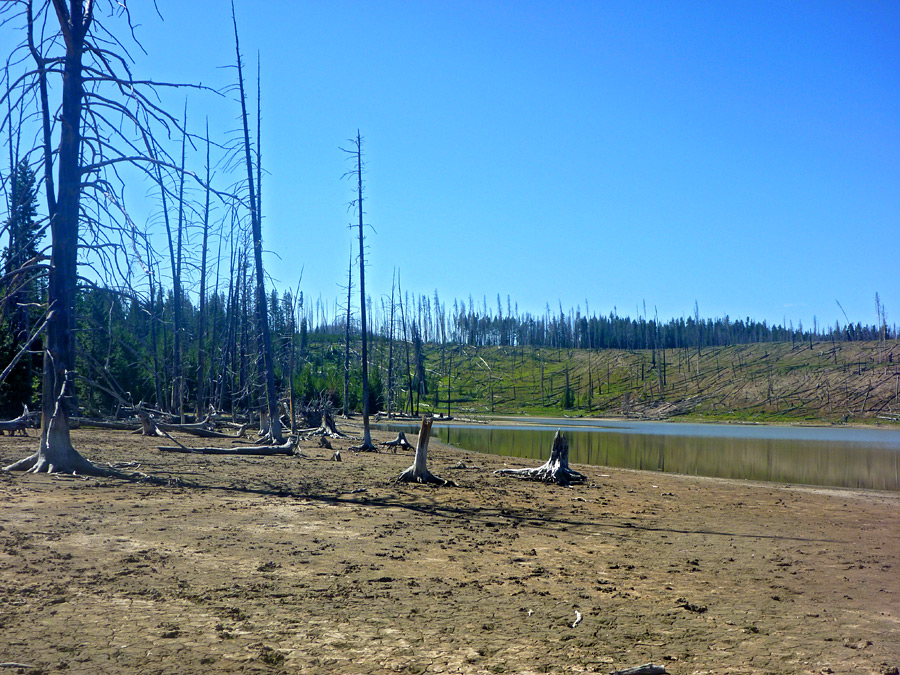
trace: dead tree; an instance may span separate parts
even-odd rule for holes
[[[411,482],[433,484],[444,486],[456,486],[453,482],[439,478],[431,473],[427,468],[427,452],[433,420],[430,416],[423,417],[418,437],[414,462],[411,466],[400,474],[397,479],[398,482]]]
[[[394,389],[393,361],[394,361],[393,349],[394,337],[394,313],[395,309],[394,294],[394,279],[392,276],[391,304],[390,309],[389,342],[388,367],[387,407],[387,415],[390,420],[392,413],[392,408]]]
[[[348,276],[347,297],[346,314],[344,330],[344,364],[343,417],[347,420],[350,415],[349,400],[350,378],[350,331],[351,309],[352,277],[353,256],[351,247],[350,262],[348,266]]]
[[[363,441],[359,449],[370,451],[378,451],[371,439],[370,427],[367,336],[365,280],[364,233],[363,182],[362,153],[361,138],[359,130],[355,139],[350,139],[354,149],[346,151],[354,156],[356,160],[356,169],[349,172],[347,176],[356,178],[357,186],[357,198],[351,202],[351,207],[355,207],[358,217],[359,261],[360,268],[359,277],[361,303],[360,301],[362,386]]]
[[[206,289],[207,267],[207,250],[210,214],[210,192],[209,185],[211,181],[209,123],[207,118],[206,127],[206,183],[202,238],[201,253],[199,301],[198,333],[197,337],[198,351],[197,379],[198,387],[195,410],[198,416],[207,404],[207,379],[205,334],[207,307]]]
[[[523,478],[567,486],[573,483],[583,483],[587,477],[575,470],[570,468],[568,463],[569,445],[567,436],[559,429],[554,437],[550,458],[545,464],[537,468],[509,469],[497,470],[494,474],[516,476]]]
[[[21,100],[35,101],[43,122],[42,157],[51,234],[51,256],[47,290],[49,306],[43,368],[41,441],[38,451],[6,469],[51,472],[108,474],[112,472],[92,465],[71,444],[69,419],[73,411],[75,359],[75,309],[81,222],[89,224],[81,234],[94,237],[98,245],[89,250],[105,264],[94,267],[101,275],[121,268],[108,258],[112,249],[126,254],[134,248],[132,223],[124,213],[124,185],[117,170],[125,164],[153,177],[152,167],[162,164],[172,171],[178,169],[157,142],[153,129],[182,130],[180,122],[161,108],[150,84],[132,79],[126,59],[109,48],[118,42],[107,27],[97,27],[94,2],[54,0],[35,9],[32,3],[5,3],[0,9],[4,22],[24,20],[25,42],[20,48],[32,56],[37,68],[12,85],[27,90],[40,89],[34,97],[30,91],[14,93]],[[46,84],[47,75],[61,75],[60,102],[51,105]],[[127,31],[132,31],[127,11],[123,13]],[[55,126],[48,124],[52,115],[59,121]],[[64,53],[47,55],[58,48]],[[55,186],[50,178],[56,170]]]
[[[274,353],[269,326],[267,297],[265,291],[265,273],[262,260],[262,243],[261,224],[254,177],[244,84],[242,59],[240,51],[236,19],[232,4],[232,15],[233,19],[241,113],[243,132],[243,144],[247,175],[247,181],[255,267],[256,329],[262,355],[265,384],[265,399],[268,418],[268,427],[267,436],[272,443],[278,445],[283,444],[281,421],[278,412],[278,399],[275,381]]]

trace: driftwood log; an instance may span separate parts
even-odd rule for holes
[[[69,419],[71,428],[73,421],[78,427],[85,428],[97,428],[136,432],[141,430],[141,425],[139,421],[130,421],[122,420],[118,421],[110,420],[100,420],[82,417],[74,417]]]
[[[28,436],[26,429],[29,423],[29,413],[27,405],[24,408],[23,414],[13,420],[0,421],[0,434],[5,431],[9,433],[10,436],[14,436],[18,430],[22,436]]]
[[[569,449],[568,439],[562,431],[558,430],[555,434],[550,458],[545,464],[537,468],[507,469],[495,471],[494,474],[515,476],[531,480],[535,480],[567,486],[573,483],[582,483],[587,479],[584,475],[569,467],[568,461]]]
[[[180,432],[204,438],[215,438],[234,439],[242,437],[246,425],[240,427],[236,435],[228,434],[213,430],[214,425],[208,417],[200,422],[184,424],[172,424],[161,422],[156,422],[148,413],[142,412],[139,414],[142,434],[146,436],[167,436],[164,432]]]
[[[233,455],[242,455],[265,456],[284,454],[285,455],[294,455],[293,445],[291,441],[288,441],[281,445],[273,446],[269,445],[257,446],[241,446],[233,448],[217,448],[213,447],[191,448],[184,446],[158,446],[158,449],[163,452],[174,452],[192,454]]]

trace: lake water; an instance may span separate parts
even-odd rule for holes
[[[900,491],[900,430],[864,429],[832,427],[796,427],[718,424],[693,424],[629,421],[605,421],[581,419],[515,418],[522,426],[505,424],[502,418],[489,425],[434,424],[433,435],[443,441],[466,450],[531,459],[537,464],[548,458],[555,430],[562,429],[568,435],[570,447],[570,462],[575,463],[740,479]],[[389,429],[406,431],[413,443],[418,426],[390,425]]]

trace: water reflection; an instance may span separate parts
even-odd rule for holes
[[[690,425],[703,427],[700,433],[685,433],[687,425],[652,424],[650,429],[624,423],[619,426],[571,424],[566,429],[570,444],[570,462],[577,463],[728,478],[900,491],[900,444],[896,433],[862,430],[875,435],[869,440],[852,430],[834,429],[791,429],[764,427],[731,427],[727,425]],[[435,426],[433,433],[443,441],[467,450],[543,461],[547,460],[556,426],[546,425],[514,427]],[[390,427],[415,432],[415,427]]]

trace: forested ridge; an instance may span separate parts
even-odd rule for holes
[[[190,118],[186,100],[179,115],[165,109],[173,91],[222,96],[200,85],[167,84],[138,79],[129,71],[127,50],[108,36],[134,34],[130,14],[97,15],[95,3],[53,1],[49,3],[15,2],[1,8],[3,23],[23,31],[3,73],[5,113],[0,128],[9,159],[0,181],[5,198],[0,308],[0,414],[11,416],[27,408],[43,412],[42,453],[34,465],[81,466],[67,438],[68,418],[144,408],[181,418],[213,409],[243,416],[266,412],[271,440],[281,439],[279,407],[293,408],[317,401],[345,410],[394,412],[480,415],[501,412],[559,412],[666,416],[688,414],[845,419],[892,415],[896,396],[887,400],[897,335],[875,293],[876,322],[805,326],[728,317],[702,318],[696,301],[689,316],[661,320],[644,306],[631,316],[546,305],[545,312],[520,311],[513,298],[446,299],[401,288],[398,270],[391,288],[365,288],[364,141],[358,129],[348,143],[350,209],[358,223],[359,254],[351,253],[346,298],[334,301],[304,297],[302,277],[293,291],[274,290],[264,268],[262,230],[264,166],[259,143],[263,105],[257,62],[255,101],[244,67],[234,9],[234,80],[228,89],[241,130],[229,135]],[[144,191],[140,202],[152,212],[146,223],[135,223],[128,208],[136,184]],[[802,385],[789,384],[798,373],[813,379]]]
[[[449,312],[437,293],[397,300],[392,325],[389,298],[371,313],[369,373],[372,410],[474,417],[506,413],[589,415],[615,414],[663,418],[682,415],[702,415],[715,419],[782,420],[888,420],[899,411],[900,349],[894,327],[854,324],[814,330],[745,320],[680,318],[664,322],[631,317],[584,315],[578,310],[542,316],[476,310],[458,301]],[[107,289],[83,285],[78,296],[78,398],[84,415],[107,415],[128,404],[173,411],[174,354],[173,292],[157,293],[153,304]],[[208,295],[201,332],[199,307],[184,298],[181,310],[185,394],[191,410],[202,413],[208,406],[242,415],[260,410],[261,370],[255,346],[251,290],[232,283],[229,290]],[[348,409],[361,410],[360,330],[352,312],[349,327],[343,306],[329,314],[321,300],[310,303],[301,294],[270,292],[268,299],[279,395],[286,402],[292,385],[298,406],[323,398],[338,410],[344,405],[345,352],[349,353]],[[5,416],[19,413],[24,402],[34,409],[39,388],[37,353],[19,362],[1,388]],[[9,352],[13,316],[4,317],[3,349]],[[33,303],[30,322],[39,319],[40,303]],[[199,400],[201,377],[205,382],[203,401]]]

